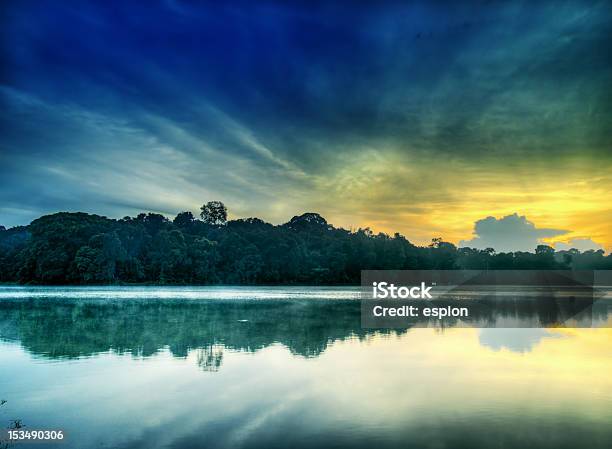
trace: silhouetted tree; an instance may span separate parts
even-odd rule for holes
[[[194,223],[195,219],[194,215],[189,211],[184,211],[186,212],[181,212],[177,215],[173,221],[174,225],[178,226],[180,228],[188,227]]]
[[[224,225],[227,221],[227,208],[222,202],[218,201],[212,201],[205,204],[201,207],[201,211],[200,215],[204,223],[212,225]]]
[[[89,284],[93,283],[138,282],[173,284],[359,284],[361,270],[378,269],[612,269],[612,256],[601,251],[555,251],[549,246],[541,245],[532,252],[497,253],[492,249],[458,248],[440,238],[433,239],[431,246],[417,247],[402,235],[374,234],[369,228],[352,231],[334,227],[318,214],[308,213],[293,217],[287,224],[273,225],[256,218],[237,219],[226,222],[227,212],[222,203],[212,202],[206,205],[206,222],[196,219],[188,212],[180,212],[172,223],[163,215],[151,213],[116,220],[82,213],[59,213],[40,217],[29,225],[0,230],[0,282],[16,282],[40,284]]]

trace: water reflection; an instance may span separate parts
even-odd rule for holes
[[[287,347],[292,354],[308,357],[317,357],[333,342],[348,339],[362,340],[371,335],[401,335],[410,329],[362,329],[357,289],[314,288],[312,297],[308,297],[309,289],[299,288],[253,289],[137,288],[132,298],[127,287],[116,290],[108,288],[57,289],[47,288],[35,289],[0,288],[0,339],[18,341],[30,354],[55,359],[68,359],[91,356],[109,351],[140,357],[149,357],[167,348],[173,356],[185,358],[193,348],[199,351],[197,365],[208,371],[217,371],[223,363],[223,349],[253,352],[277,343]],[[518,298],[505,298],[496,308],[485,307],[479,319],[482,323],[496,323],[508,327],[537,326],[544,322],[555,322],[560,314],[559,307],[543,308],[540,303]],[[494,350],[505,348],[520,352],[527,351],[542,338],[553,335],[545,329],[510,330],[481,329],[480,343]],[[600,324],[608,319],[608,305],[589,310],[588,321],[595,315]],[[446,325],[460,324],[457,320],[445,320]]]
[[[65,300],[52,298],[37,299],[3,300],[0,307],[0,338],[18,341],[32,354],[53,358],[75,358],[89,356],[111,350],[117,353],[129,353],[135,356],[148,357],[167,347],[175,357],[184,357],[194,348],[212,348],[221,345],[225,348],[253,352],[279,342],[293,353],[307,357],[319,356],[331,342],[352,337],[362,338],[374,332],[361,329],[359,303],[352,300],[319,301],[315,300],[258,301],[240,300],[136,300]]]
[[[606,448],[612,440],[612,361],[612,329],[413,329],[401,331],[362,330],[359,303],[351,300],[314,301],[303,298],[279,301],[164,299],[118,299],[4,298],[0,300],[0,398],[8,400],[0,414],[2,420],[18,418],[31,428],[65,428],[69,437],[59,448],[260,448],[368,447],[478,448]]]
[[[479,341],[482,346],[490,348],[495,351],[499,351],[503,349],[519,353],[530,352],[543,338],[561,338],[562,334],[549,329],[535,328],[531,329],[527,328],[488,328],[479,330]]]

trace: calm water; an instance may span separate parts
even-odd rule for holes
[[[0,287],[0,399],[8,400],[0,409],[2,428],[19,418],[28,429],[63,429],[67,435],[65,442],[30,447],[95,448],[300,448],[321,447],[527,448],[531,447],[574,448],[612,447],[612,329],[417,329],[384,332],[361,329],[358,290],[340,288],[34,288]]]

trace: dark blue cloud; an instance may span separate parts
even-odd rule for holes
[[[459,246],[482,249],[492,248],[498,251],[522,251],[533,252],[538,245],[545,244],[541,239],[556,237],[567,233],[570,231],[558,229],[542,229],[538,228],[524,216],[520,216],[516,213],[498,219],[491,216],[485,218],[477,221],[474,225],[474,238],[468,241],[461,241]]]

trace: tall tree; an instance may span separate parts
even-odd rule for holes
[[[173,221],[174,225],[178,226],[180,228],[187,227],[191,225],[195,220],[195,218],[192,213],[193,212],[187,211],[183,212],[181,212],[177,215]]]
[[[213,225],[224,225],[227,221],[227,208],[222,202],[218,201],[210,201],[202,206],[200,215],[203,221],[208,224]]]

